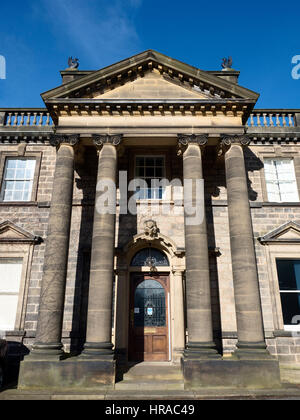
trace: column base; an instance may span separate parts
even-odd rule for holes
[[[87,359],[94,360],[92,359],[108,361],[113,361],[115,357],[113,349],[113,344],[111,343],[85,343],[83,352],[81,353],[80,358],[83,359]]]
[[[27,358],[21,362],[20,369],[18,388],[31,390],[36,389],[40,390],[44,389],[67,390],[87,390],[114,389],[116,370],[115,361],[94,360],[85,360],[82,358],[78,357],[60,361],[48,360],[35,360],[31,358]]]
[[[237,348],[233,354],[233,357],[238,359],[239,360],[277,360],[268,352],[266,344],[263,340],[263,342],[249,343],[251,342],[238,342],[237,344]]]
[[[212,342],[203,343],[197,342],[189,342],[183,354],[185,359],[196,360],[216,359],[220,359],[221,357],[216,348],[215,344]]]
[[[183,359],[182,363],[185,386],[185,390],[195,390],[205,388],[239,388],[264,389],[281,388],[279,365],[276,360],[238,360],[233,358],[226,360],[199,360]]]
[[[53,360],[51,361],[59,361],[65,358],[65,354],[63,350],[63,345],[60,343],[43,343],[35,342],[28,356],[26,356],[26,360],[30,359],[34,360],[47,361]]]

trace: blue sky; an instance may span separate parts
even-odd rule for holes
[[[7,80],[0,80],[0,107],[35,107],[44,106],[39,94],[61,84],[59,70],[66,69],[68,57],[72,55],[80,58],[80,69],[98,69],[148,49],[153,49],[205,70],[221,70],[221,58],[232,55],[235,69],[241,71],[240,84],[261,94],[257,107],[264,108],[300,108],[300,79],[295,80],[291,77],[292,57],[300,54],[299,29],[300,2],[292,0],[285,4],[271,1],[241,1],[163,0],[18,0],[10,2],[2,0],[0,7],[0,55],[5,57],[7,65]]]

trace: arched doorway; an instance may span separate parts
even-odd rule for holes
[[[145,267],[149,266],[151,272],[132,272],[130,280],[130,297],[129,320],[129,360],[134,362],[143,361],[167,361],[171,359],[170,352],[170,292],[169,275],[166,273],[159,273],[159,267],[169,267],[169,261],[167,256],[159,250],[154,248],[144,248],[135,254],[131,262],[131,267]]]

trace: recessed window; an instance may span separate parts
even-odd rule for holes
[[[36,160],[27,158],[7,158],[5,164],[4,174],[1,192],[1,200],[7,202],[30,201],[32,196],[32,190],[35,170],[36,164]]]
[[[135,178],[144,180],[148,186],[145,188],[138,188],[138,199],[162,199],[164,195],[165,188],[162,186],[157,187],[153,187],[155,181],[160,182],[165,176],[165,158],[162,156],[137,156],[135,163]]]
[[[295,172],[293,159],[264,159],[265,176],[267,189],[268,198],[269,202],[299,202],[299,197]]]
[[[1,258],[0,261],[0,331],[13,331],[15,328],[16,319],[21,279],[22,268],[22,264],[23,260],[20,258]]]
[[[285,328],[289,330],[296,329],[300,329],[300,325],[298,325],[300,318],[300,260],[294,260],[276,259],[277,267],[278,277],[281,300],[283,316]]]

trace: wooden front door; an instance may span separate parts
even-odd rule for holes
[[[168,318],[169,310],[168,306],[169,296],[169,277],[166,275],[156,275],[132,274],[131,279],[130,306],[129,335],[129,361],[169,361],[169,325]]]

